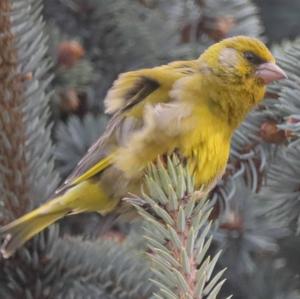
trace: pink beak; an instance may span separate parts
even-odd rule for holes
[[[274,63],[263,63],[257,68],[256,72],[256,76],[261,79],[262,79],[265,84],[269,84],[273,82],[274,81],[283,80],[281,79],[286,79],[287,77],[286,73],[278,66]]]

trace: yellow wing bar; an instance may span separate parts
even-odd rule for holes
[[[73,185],[74,183],[74,185],[82,182],[85,181],[98,173],[102,171],[106,168],[112,164],[114,155],[112,154],[108,156],[101,160],[93,166],[90,168],[80,176],[76,178],[73,181],[69,182]]]

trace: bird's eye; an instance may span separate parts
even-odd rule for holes
[[[251,63],[257,65],[258,65],[264,62],[263,59],[262,59],[253,53],[253,52],[248,51],[244,53],[244,57]]]

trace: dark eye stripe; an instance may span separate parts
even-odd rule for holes
[[[244,56],[247,60],[253,64],[258,65],[266,62],[266,61],[252,52],[250,51],[246,51],[245,53],[244,51]]]

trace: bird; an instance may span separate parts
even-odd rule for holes
[[[120,209],[123,203],[122,199],[129,194],[140,194],[147,165],[158,158],[176,153],[186,165],[195,180],[195,187],[212,188],[224,172],[229,156],[231,139],[234,132],[252,109],[263,100],[267,85],[275,81],[287,78],[285,72],[276,64],[274,56],[263,42],[256,38],[245,36],[237,36],[224,39],[210,46],[196,59],[171,62],[165,65],[126,72],[119,75],[107,93],[104,99],[105,112],[111,116],[104,133],[91,147],[66,180],[46,203],[6,225],[0,228],[0,234],[3,240],[0,252],[4,258],[8,258],[27,241],[47,227],[67,215],[96,211],[103,215]]]

